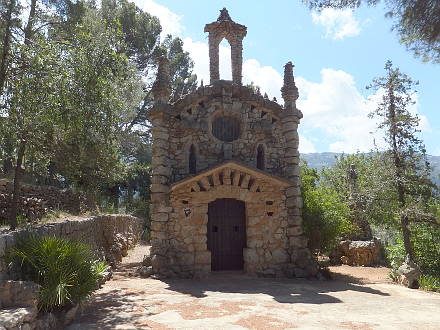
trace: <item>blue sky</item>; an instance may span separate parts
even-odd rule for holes
[[[244,82],[254,81],[263,91],[280,100],[283,66],[288,61],[295,63],[295,77],[300,93],[298,104],[304,115],[300,128],[300,152],[344,151],[349,152],[372,150],[374,136],[377,144],[381,144],[381,132],[374,132],[375,123],[366,116],[375,106],[380,94],[373,95],[365,87],[375,77],[383,75],[385,62],[389,59],[404,72],[419,82],[416,105],[410,110],[421,117],[422,137],[430,154],[440,155],[440,97],[440,64],[423,63],[401,45],[395,33],[391,31],[392,21],[384,17],[385,11],[382,7],[340,11],[327,10],[320,14],[311,12],[298,0],[249,1],[187,0],[135,0],[138,6],[159,17],[165,32],[181,37],[195,62],[195,72],[207,83],[208,79],[207,34],[203,33],[204,25],[217,19],[220,8],[227,7],[233,20],[248,27],[248,33],[244,41],[244,61],[243,70]],[[225,41],[221,48],[221,78],[230,78],[229,50]]]

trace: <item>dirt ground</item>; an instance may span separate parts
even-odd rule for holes
[[[111,281],[107,282],[84,307],[81,315],[66,329],[73,330],[100,329],[293,329],[356,329],[360,330],[377,329],[440,329],[440,295],[402,287],[391,283],[387,276],[388,268],[383,268],[338,266],[330,268],[335,280],[324,281],[296,279],[264,279],[251,277],[237,272],[217,272],[208,278],[201,280],[165,280],[145,279],[131,275],[139,264],[144,254],[148,253],[148,246],[137,246],[125,259]]]

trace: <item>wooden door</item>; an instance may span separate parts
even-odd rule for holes
[[[243,269],[243,249],[246,245],[245,210],[245,203],[239,200],[238,199],[219,199],[209,204],[208,211],[208,248],[211,252],[211,268],[213,271],[220,270],[239,270]]]

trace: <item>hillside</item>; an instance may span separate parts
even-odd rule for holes
[[[341,154],[340,153],[326,152],[321,153],[304,153],[300,155],[301,159],[307,161],[308,165],[313,168],[319,169],[325,166],[332,166],[335,162],[335,157]],[[428,155],[428,159],[433,169],[432,178],[434,182],[438,185],[440,185],[440,156],[434,156]]]

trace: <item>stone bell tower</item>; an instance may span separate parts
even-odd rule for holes
[[[219,270],[237,270],[263,277],[303,277],[316,275],[317,268],[307,247],[307,240],[303,234],[301,210],[302,202],[300,189],[298,144],[299,140],[297,130],[302,114],[296,107],[298,93],[293,74],[293,65],[290,61],[284,66],[283,106],[256,91],[242,85],[242,43],[248,28],[233,21],[225,8],[216,21],[205,26],[205,32],[209,32],[210,85],[203,86],[173,103],[169,103],[171,87],[167,59],[161,57],[156,81],[153,87],[154,104],[149,116],[152,128],[151,242],[152,265],[154,273],[167,277],[201,277]],[[220,80],[219,71],[219,45],[223,38],[231,44],[232,81]]]
[[[219,70],[219,43],[225,38],[229,43],[231,47],[232,80],[232,81],[240,86],[242,82],[242,58],[243,44],[242,42],[247,33],[247,28],[243,25],[235,23],[231,18],[226,8],[223,8],[220,15],[216,21],[206,25],[204,31],[209,33],[208,37],[209,39],[210,74],[210,80],[211,84],[220,79]]]

